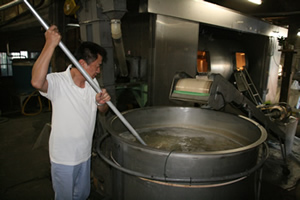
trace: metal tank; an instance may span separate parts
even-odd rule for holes
[[[263,144],[267,137],[265,129],[257,123],[245,117],[199,108],[183,107],[148,107],[124,112],[124,116],[137,131],[147,145],[140,144],[128,131],[117,117],[113,117],[108,121],[107,128],[111,136],[112,148],[105,156],[101,147],[106,141],[105,137],[101,139],[97,152],[109,164],[113,167],[113,184],[112,199],[133,200],[137,199],[150,200],[170,199],[175,200],[180,199],[199,199],[203,200],[220,199],[224,200],[241,199],[259,199],[259,176],[261,172],[260,168],[267,157],[267,146]]]

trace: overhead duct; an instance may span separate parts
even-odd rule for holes
[[[203,1],[187,0],[143,0],[139,11],[146,12],[173,17],[179,18],[187,20],[208,24],[220,27],[227,28],[244,32],[270,36],[271,33],[276,33],[283,37],[287,36],[288,29],[277,26],[268,23],[256,18],[245,15],[218,5]]]

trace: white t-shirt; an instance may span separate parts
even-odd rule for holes
[[[95,103],[95,97],[96,93],[87,81],[85,84],[85,88],[78,87],[73,81],[70,71],[70,67],[68,67],[66,71],[58,73],[52,73],[47,75],[48,85],[48,89],[47,93],[40,93],[51,101],[53,110],[52,113],[52,127],[49,142],[49,152],[51,161],[59,164],[70,165],[76,165],[87,160],[91,155],[91,148],[97,110],[97,107]],[[95,78],[93,81],[98,85],[98,83]]]

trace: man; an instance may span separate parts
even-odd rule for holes
[[[106,102],[110,100],[110,95],[102,88],[102,92],[97,94],[88,83],[78,69],[69,66],[65,72],[47,74],[51,58],[56,47],[60,43],[61,37],[56,26],[51,26],[45,33],[46,42],[40,55],[33,67],[32,72],[32,78],[31,82],[34,87],[39,90],[42,95],[51,100],[53,109],[52,118],[52,128],[49,141],[49,150],[51,165],[52,182],[56,200],[64,200],[87,199],[90,192],[90,163],[92,140],[95,124],[97,109],[101,112],[106,112],[108,109]],[[76,58],[80,64],[97,84],[95,78],[100,72],[100,67],[103,61],[106,57],[106,51],[97,44],[89,42],[83,42],[75,54]]]

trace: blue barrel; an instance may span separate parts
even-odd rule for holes
[[[31,74],[32,68],[34,64],[35,60],[33,59],[14,59],[12,63],[13,74],[13,78],[14,84],[17,94],[21,94],[24,95],[32,93],[32,92],[36,89],[32,87],[31,82]]]

